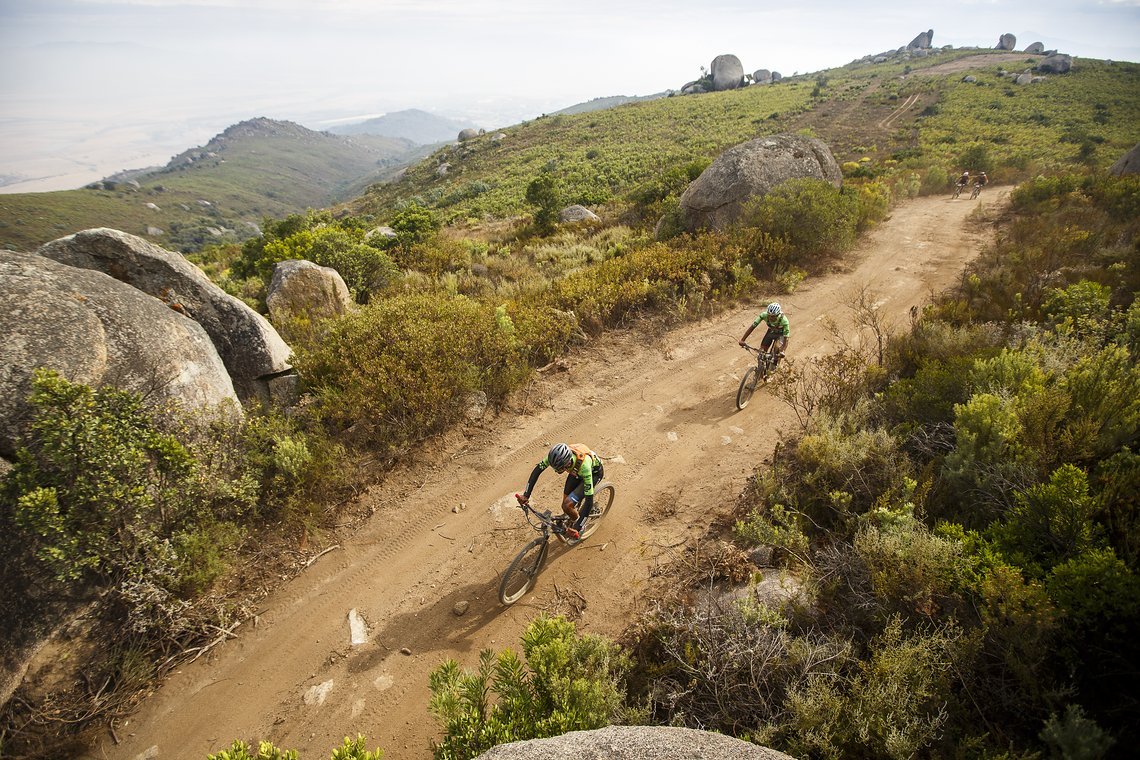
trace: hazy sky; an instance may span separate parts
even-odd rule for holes
[[[292,120],[318,130],[338,120],[415,107],[469,120],[488,128],[504,126],[597,96],[647,94],[681,87],[721,52],[737,54],[747,71],[766,67],[786,74],[819,70],[907,44],[916,34],[933,27],[935,45],[994,47],[1001,33],[1015,33],[1019,49],[1036,40],[1072,55],[1140,61],[1140,0],[992,0],[890,1],[804,0],[782,4],[748,0],[320,0],[0,0],[0,184],[5,192],[73,188],[118,170],[165,163],[174,153],[201,144],[232,123],[257,116]]]

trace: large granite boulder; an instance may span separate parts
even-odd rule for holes
[[[31,409],[27,401],[35,368],[54,369],[69,380],[95,386],[108,384],[145,395],[158,401],[174,400],[192,407],[217,405],[232,399],[233,414],[242,415],[230,378],[209,336],[198,323],[148,295],[101,272],[69,266],[38,255],[0,250],[0,361],[0,454],[11,455],[21,426],[28,420]]]
[[[71,266],[103,272],[152,296],[200,324],[210,337],[223,361],[238,392],[244,397],[256,395],[258,378],[279,374],[289,369],[290,348],[266,319],[241,301],[224,292],[182,256],[137,237],[112,229],[98,228],[86,230],[48,243],[39,249],[38,254]]]
[[[931,29],[916,36],[907,46],[907,50],[927,49],[931,48],[933,37],[933,30]]]
[[[706,228],[723,229],[730,225],[739,217],[743,204],[751,198],[764,195],[773,188],[789,179],[811,177],[824,180],[839,188],[842,178],[840,167],[828,147],[818,139],[792,134],[782,134],[751,140],[728,149],[714,160],[697,179],[692,182],[679,199],[683,226],[690,231]]]
[[[460,131],[457,137],[460,142],[471,140],[476,138],[480,135],[480,131],[474,128],[465,128]]]
[[[710,70],[714,91],[722,91],[740,88],[744,82],[744,70],[741,62],[737,56],[730,54],[722,54],[713,59]]]
[[[1027,46],[1023,51],[1028,54],[1039,55],[1045,53],[1045,48],[1042,42],[1034,42]]]
[[[599,221],[600,219],[596,214],[583,206],[575,204],[564,208],[560,212],[560,221],[564,223],[587,222]]]
[[[995,49],[1006,51],[1014,51],[1016,47],[1016,38],[1014,34],[1006,33],[1001,35]]]
[[[720,734],[685,728],[654,726],[609,726],[598,730],[572,732],[551,738],[522,741],[499,745],[477,757],[481,760],[643,760],[650,757],[666,760],[794,760],[789,755]]]
[[[772,71],[765,69],[759,69],[753,72],[752,77],[754,84],[758,84],[762,85],[772,83]]]
[[[1055,53],[1047,56],[1035,66],[1035,70],[1046,73],[1066,73],[1070,71],[1072,67],[1072,56],[1065,54]]]
[[[1138,144],[1112,164],[1109,170],[1110,173],[1117,176],[1136,174],[1140,173],[1140,142]]]
[[[321,266],[306,260],[288,260],[277,263],[267,291],[266,302],[273,320],[280,325],[297,318],[320,319],[341,316],[351,308],[353,302],[346,284],[340,274],[333,268]]]

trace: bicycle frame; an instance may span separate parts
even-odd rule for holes
[[[742,347],[758,356],[756,366],[747,370],[741,380],[737,394],[736,403],[738,410],[743,410],[747,405],[758,383],[766,382],[775,369],[777,358],[780,352],[778,339],[774,339],[766,351],[746,344]]]

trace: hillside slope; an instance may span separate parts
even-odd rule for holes
[[[473,666],[481,648],[514,646],[527,622],[539,611],[568,614],[586,631],[616,636],[639,609],[639,595],[660,563],[675,555],[730,509],[758,461],[763,461],[793,420],[786,407],[762,391],[742,413],[732,403],[740,375],[751,360],[735,343],[758,309],[755,303],[658,336],[635,331],[606,335],[566,373],[539,377],[513,413],[504,414],[479,431],[404,463],[383,486],[367,490],[356,507],[374,516],[358,531],[328,541],[339,546],[265,601],[255,618],[236,628],[236,639],[214,648],[210,656],[181,668],[129,721],[89,753],[89,757],[129,760],[142,756],[202,758],[238,737],[264,737],[309,757],[321,756],[345,735],[365,734],[390,757],[427,758],[437,729],[427,712],[428,673],[449,657]],[[953,281],[986,239],[971,215],[980,205],[991,213],[1003,204],[1008,190],[997,187],[978,203],[931,196],[906,203],[866,239],[845,270],[812,281],[782,301],[794,322],[790,357],[799,363],[832,350],[822,319],[847,317],[844,305],[861,287],[871,289],[888,321],[901,326],[910,309]],[[502,608],[495,599],[499,573],[532,535],[511,503],[535,463],[554,440],[587,441],[607,458],[607,476],[618,488],[614,510],[591,540],[572,550],[556,547],[533,591],[512,608]],[[347,616],[354,609],[369,622],[369,643],[352,647]],[[536,503],[554,506],[561,482],[549,473],[536,489]],[[471,605],[462,616],[452,613],[458,601]]]
[[[256,234],[263,217],[282,217],[311,208],[325,208],[356,193],[417,156],[414,144],[407,140],[366,135],[348,137],[310,130],[294,123],[257,118],[231,126],[203,146],[183,151],[162,168],[126,173],[79,190],[0,196],[0,246],[31,251],[44,242],[90,227],[111,227],[135,234],[172,249],[190,252],[210,243],[244,239]]]

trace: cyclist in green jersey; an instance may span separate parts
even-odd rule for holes
[[[601,458],[586,445],[558,443],[551,447],[546,457],[536,465],[531,474],[525,491],[519,498],[520,503],[529,504],[529,498],[541,473],[550,466],[558,473],[567,473],[562,506],[564,513],[573,521],[566,529],[566,535],[575,540],[593,508],[594,486],[604,477],[604,468]]]
[[[786,350],[790,333],[790,324],[779,303],[773,302],[768,305],[765,311],[761,313],[747,330],[739,341],[739,345],[745,346],[747,339],[754,329],[763,322],[767,325],[767,330],[761,345],[761,351],[767,351],[773,340],[779,340],[779,352],[776,357],[774,367],[778,365]]]

